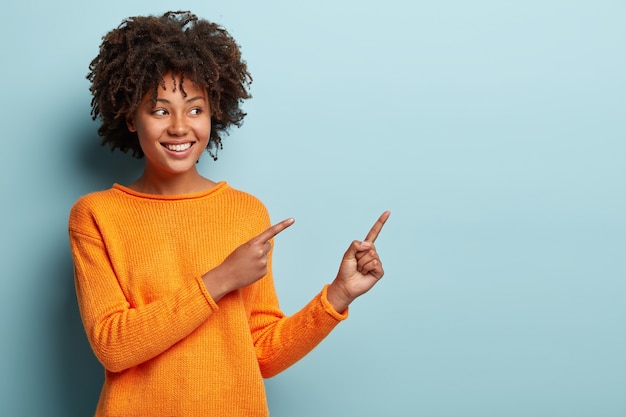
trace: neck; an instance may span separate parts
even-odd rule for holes
[[[139,179],[128,187],[142,193],[160,195],[174,195],[189,194],[208,190],[217,184],[214,182],[202,176],[194,169],[184,174],[162,175],[157,175],[146,169]]]

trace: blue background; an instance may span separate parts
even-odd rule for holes
[[[292,314],[334,277],[340,258],[351,240],[362,238],[379,214],[388,208],[393,213],[377,244],[387,272],[383,282],[352,305],[351,317],[304,360],[266,383],[272,416],[550,416],[626,416],[626,284],[625,107],[626,87],[626,4],[622,1],[377,1],[131,1],[111,0],[104,2],[26,0],[5,5],[1,34],[2,206],[0,214],[2,267],[0,369],[0,416],[87,416],[93,413],[103,375],[86,342],[76,306],[66,228],[69,209],[78,196],[116,182],[127,183],[139,175],[142,165],[128,156],[102,149],[89,113],[87,65],[97,53],[101,37],[128,16],[184,8],[224,25],[239,42],[254,78],[245,126],[232,132],[217,163],[206,156],[199,167],[205,175],[257,195],[266,203],[275,221],[295,216],[296,225],[278,236],[275,257],[276,285],[285,311]]]

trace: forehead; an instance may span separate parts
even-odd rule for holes
[[[209,95],[207,89],[201,85],[184,76],[176,75],[172,76],[172,72],[168,72],[145,92],[137,106],[155,106],[157,101],[164,100],[171,101],[183,99],[195,98],[202,97],[209,105]]]
[[[185,96],[193,95],[196,96],[206,96],[207,92],[205,87],[195,82],[190,79],[180,75],[173,75],[169,73],[162,77],[160,84],[157,88],[157,96],[165,95],[175,93],[179,93]]]

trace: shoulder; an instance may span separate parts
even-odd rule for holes
[[[227,186],[224,190],[223,195],[225,198],[230,209],[237,213],[240,216],[245,218],[250,222],[253,218],[264,226],[269,224],[269,214],[267,209],[263,202],[257,197],[247,192],[243,191]]]
[[[89,193],[81,197],[75,202],[71,208],[69,216],[69,226],[70,230],[81,230],[83,225],[93,224],[97,213],[110,207],[114,199],[114,193],[113,189],[106,190]]]
[[[113,200],[114,196],[114,191],[111,187],[111,189],[93,192],[82,196],[74,203],[71,209],[70,213],[73,214],[96,209],[101,206],[105,205]]]
[[[265,206],[261,200],[252,194],[241,190],[236,189],[229,185],[227,185],[224,190],[224,194],[229,198],[235,203],[242,204],[254,208],[266,210]]]

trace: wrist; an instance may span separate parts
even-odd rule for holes
[[[327,299],[330,304],[336,312],[341,313],[345,311],[353,300],[353,299],[348,296],[343,288],[335,281],[328,286],[326,294]]]
[[[231,289],[227,288],[226,284],[228,280],[223,279],[223,275],[221,269],[220,271],[219,266],[204,274],[202,277],[203,282],[207,291],[215,302],[217,302],[223,297],[231,291]]]

